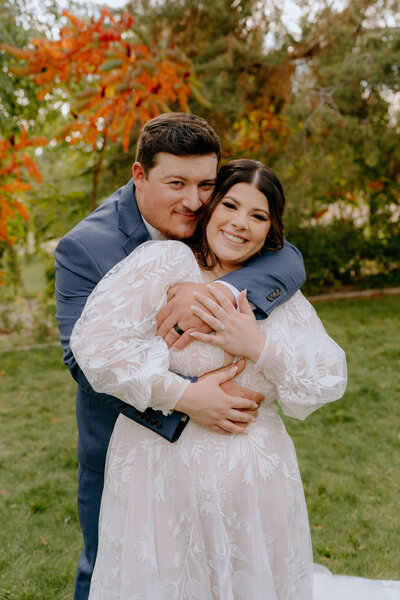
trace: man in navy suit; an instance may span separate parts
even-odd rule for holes
[[[199,117],[181,113],[168,113],[151,120],[144,127],[138,142],[132,180],[113,194],[96,210],[61,239],[56,250],[56,284],[57,318],[65,362],[78,385],[76,407],[79,433],[78,444],[79,473],[78,506],[85,545],[79,560],[74,600],[87,600],[97,549],[97,529],[107,447],[116,418],[120,412],[172,442],[179,438],[189,417],[204,426],[222,433],[241,433],[254,417],[261,397],[250,390],[240,388],[231,380],[234,375],[224,370],[202,377],[187,416],[175,411],[170,417],[148,408],[143,414],[114,397],[94,392],[75,360],[69,345],[70,335],[90,293],[105,273],[143,242],[162,237],[186,240],[194,232],[200,207],[208,200],[214,185],[220,153],[220,140],[207,122]],[[249,300],[255,305],[257,317],[264,318],[278,304],[290,298],[304,282],[304,270],[301,254],[286,241],[284,247],[276,252],[268,251],[254,258],[242,269],[229,274],[220,281],[221,287],[231,299],[243,288],[247,287]],[[175,285],[169,296],[170,300],[160,316],[159,332],[170,346],[181,347],[190,342],[190,331],[206,328],[192,313],[194,283]]]

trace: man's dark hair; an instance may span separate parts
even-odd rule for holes
[[[195,156],[215,154],[219,162],[221,154],[221,146],[219,137],[207,121],[193,114],[181,113],[166,113],[153,118],[144,125],[137,144],[136,159],[142,166],[146,175],[154,166],[156,161],[155,157],[158,153],[163,152],[179,156]]]
[[[202,213],[197,225],[196,230],[192,238],[186,242],[194,251],[201,267],[207,270],[214,268],[219,261],[209,246],[206,235],[206,228],[217,206],[233,186],[239,183],[246,183],[258,189],[268,200],[271,227],[266,237],[262,250],[278,250],[282,248],[284,243],[284,236],[283,215],[285,207],[285,197],[281,182],[273,171],[258,161],[247,159],[238,159],[230,161],[221,167],[218,173],[215,188],[208,203],[203,206]]]

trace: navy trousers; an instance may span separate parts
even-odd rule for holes
[[[79,464],[78,477],[78,509],[81,526],[83,534],[84,546],[79,559],[75,587],[74,600],[88,600],[91,578],[96,558],[98,543],[98,527],[100,506],[102,493],[104,482],[104,474],[93,471]]]

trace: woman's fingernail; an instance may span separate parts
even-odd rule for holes
[[[236,366],[232,368],[231,371],[232,373],[236,373],[237,371],[237,367]]]

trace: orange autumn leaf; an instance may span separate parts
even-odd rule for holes
[[[132,15],[126,12],[116,17],[103,7],[98,18],[87,22],[64,10],[67,24],[61,28],[58,39],[37,38],[31,39],[29,49],[23,50],[2,44],[2,49],[22,62],[14,67],[19,76],[30,76],[38,87],[37,98],[45,100],[62,87],[69,91],[70,121],[56,133],[57,140],[65,140],[72,145],[81,143],[90,144],[95,152],[108,140],[114,143],[119,142],[125,151],[129,150],[132,129],[163,112],[174,110],[189,111],[189,96],[201,97],[201,87],[193,74],[191,64],[182,52],[158,47],[155,42],[146,41]],[[0,139],[0,238],[12,244],[11,236],[7,236],[7,225],[11,218],[28,218],[28,212],[18,195],[30,189],[30,179],[40,182],[40,173],[33,159],[23,149],[46,145],[49,140],[39,136],[29,137],[22,126],[20,132],[8,140]]]
[[[31,189],[29,179],[34,179],[39,183],[41,179],[40,171],[34,161],[24,150],[26,148],[47,145],[48,139],[41,136],[29,137],[27,131],[21,125],[19,134],[12,134],[8,140],[4,139],[0,139],[0,239],[5,241],[11,246],[14,240],[7,235],[7,226],[9,221],[19,216],[26,220],[29,220],[29,214],[27,209],[21,200],[20,194]]]
[[[262,154],[263,156],[272,154],[277,148],[281,148],[288,138],[289,130],[285,119],[280,115],[276,115],[272,106],[268,109],[254,109],[244,118],[235,124],[234,129],[235,134],[231,142],[233,154],[244,151],[250,154]]]
[[[27,190],[31,189],[29,184],[18,179],[16,181],[9,183],[4,183],[1,188],[3,193],[10,194],[21,191]]]
[[[124,150],[128,150],[131,130],[137,122],[141,123],[161,112],[171,111],[177,103],[182,111],[189,111],[188,98],[192,92],[185,83],[189,76],[194,80],[188,60],[170,49],[162,49],[150,43],[146,45],[139,34],[137,42],[128,41],[131,37],[125,38],[125,34],[140,31],[129,12],[115,17],[106,9],[102,9],[98,19],[86,22],[67,11],[62,12],[69,22],[60,31],[59,39],[36,38],[31,40],[32,49],[24,52],[20,57],[26,61],[22,68],[26,69],[40,88],[37,96],[43,99],[62,83],[73,89],[76,83],[86,80],[90,86],[85,90],[79,91],[70,99],[71,115],[76,121],[71,127],[67,126],[63,132],[70,144],[84,142],[92,144],[95,150],[98,141],[107,133],[113,141],[121,141]],[[122,131],[121,119],[125,114],[130,114]],[[71,136],[72,130],[80,135]]]
[[[376,192],[381,192],[384,187],[382,181],[378,180],[376,181],[368,182],[367,187]]]
[[[1,43],[0,46],[0,50],[3,50],[12,56],[18,59],[25,59],[29,58],[29,56],[30,52],[27,50],[23,50],[19,48],[11,46],[10,44],[6,43]]]
[[[29,214],[24,205],[18,201],[17,200],[16,205],[17,209],[20,215],[27,221],[29,220]]]
[[[49,139],[43,136],[34,136],[34,137],[27,139],[25,143],[25,147],[30,147],[30,146],[34,147],[45,146],[49,143]]]
[[[315,214],[314,215],[314,219],[318,221],[319,220],[323,217],[322,216],[326,214],[328,210],[328,208],[323,208]]]
[[[21,153],[21,157],[22,161],[28,172],[29,176],[36,179],[37,183],[41,183],[41,175],[39,170],[34,162],[29,156],[24,153]]]

